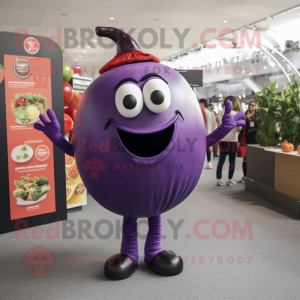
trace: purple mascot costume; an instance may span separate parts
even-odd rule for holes
[[[233,116],[230,113],[233,103],[227,102],[221,126],[208,136],[205,135],[205,127],[202,114],[196,98],[190,86],[178,72],[159,63],[159,59],[149,54],[143,53],[134,39],[119,29],[107,27],[97,27],[96,32],[98,36],[111,38],[117,44],[117,55],[100,70],[101,76],[94,81],[85,92],[79,105],[74,126],[74,145],[68,143],[60,133],[60,127],[52,109],[47,111],[50,121],[43,115],[39,115],[43,125],[38,123],[33,126],[42,132],[58,147],[68,155],[75,156],[80,175],[88,191],[98,203],[107,209],[123,217],[122,243],[120,253],[112,256],[105,263],[104,272],[107,277],[113,279],[125,279],[135,272],[138,262],[137,218],[148,218],[149,230],[145,245],[145,261],[150,270],[160,275],[170,276],[179,274],[183,269],[183,262],[180,256],[172,251],[163,250],[161,242],[162,226],[161,214],[173,208],[187,198],[198,182],[202,169],[206,147],[210,147],[224,137],[235,127],[244,125],[243,112]]]

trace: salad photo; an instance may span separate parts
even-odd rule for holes
[[[47,99],[40,94],[34,94],[30,93],[24,94],[20,93],[15,95],[15,99],[11,101],[12,112],[16,118],[16,123],[26,125],[28,125],[39,121],[39,115],[43,113],[44,111],[48,109]]]
[[[14,148],[11,153],[11,156],[14,161],[18,163],[23,163],[28,161],[32,158],[33,154],[33,148],[26,144],[22,144],[24,145],[20,145]]]
[[[39,178],[37,177],[33,177],[29,174],[25,177],[26,176],[21,176],[21,180],[19,181],[14,181],[16,188],[13,192],[14,197],[18,198],[17,199],[17,204],[20,205],[28,205],[36,203],[41,201],[45,199],[50,189],[49,182],[49,180],[43,176]]]

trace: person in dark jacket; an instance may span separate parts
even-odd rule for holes
[[[245,114],[245,116],[246,126],[242,128],[242,129],[239,135],[239,142],[241,143],[242,138],[245,130],[245,138],[246,144],[245,146],[249,144],[257,144],[256,137],[257,130],[258,128],[258,124],[261,123],[261,118],[257,111],[257,104],[255,100],[250,100],[248,106],[248,108]],[[243,183],[244,183],[247,175],[247,154],[243,159],[243,171],[244,175],[240,181],[238,182]]]

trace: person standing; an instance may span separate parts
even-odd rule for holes
[[[239,142],[241,142],[245,129],[245,139],[246,143],[245,147],[248,144],[257,144],[256,137],[257,130],[258,128],[258,124],[261,123],[261,118],[258,112],[257,111],[257,104],[255,100],[250,100],[248,106],[248,108],[245,114],[245,119],[246,123],[245,127],[243,127],[239,135]],[[244,184],[247,173],[247,153],[246,155],[243,159],[243,171],[244,175],[239,182]]]
[[[234,174],[235,168],[235,164],[237,152],[238,138],[238,132],[240,132],[242,127],[239,126],[230,131],[227,136],[220,141],[220,155],[216,173],[217,181],[217,185],[226,185],[222,180],[222,170],[226,159],[226,155],[229,155],[229,167],[228,180],[227,185],[234,185],[237,183],[232,180]],[[225,98],[223,105],[223,109],[218,115],[218,125],[222,125],[222,118],[225,112],[225,105],[227,101],[232,101],[232,108],[231,115],[235,115],[242,110],[239,99],[233,96],[229,96]]]
[[[208,109],[211,113],[213,118],[214,130],[216,128],[216,124],[215,119],[216,115],[214,111],[214,105],[213,104],[209,104],[208,107]]]
[[[208,108],[212,113],[213,111],[213,114],[215,114],[214,111],[214,105],[212,104],[210,104],[209,103]]]
[[[213,119],[214,127],[215,130],[217,126],[216,121],[216,113],[214,111],[214,106],[213,104],[209,104],[208,108],[213,115]],[[218,152],[218,147],[219,143],[217,143],[212,147],[213,149],[213,158],[219,157]]]
[[[206,136],[214,131],[214,118],[212,113],[208,108],[208,101],[205,99],[203,98],[199,100],[199,101],[201,109],[203,109],[205,113],[206,119]],[[212,169],[213,167],[211,161],[211,157],[212,147],[206,149],[207,159],[207,169]],[[206,168],[205,164],[203,168]]]
[[[206,125],[206,115],[204,110],[201,106],[200,104],[200,108],[203,116],[205,127]]]

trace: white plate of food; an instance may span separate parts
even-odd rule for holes
[[[17,205],[32,205],[42,201],[46,199],[47,194],[50,190],[49,180],[43,176],[41,177],[35,177],[37,176],[32,177],[29,173],[27,176],[21,176],[20,180],[14,180],[14,184],[17,188],[12,192],[17,201]]]
[[[31,146],[30,146],[26,144],[22,144],[24,145],[20,145],[14,148],[11,153],[11,157],[15,162],[20,163],[24,163],[29,161],[33,156],[34,152]]]
[[[17,93],[19,94],[14,95],[14,100],[11,101],[12,112],[16,118],[16,123],[22,125],[29,125],[40,121],[39,116],[41,114],[49,107],[47,102],[47,98],[39,94],[35,94],[29,93],[25,94],[21,93]]]
[[[37,122],[41,120],[39,118],[35,118],[37,119],[34,119],[27,123],[22,123],[20,120],[16,119],[15,122],[20,125],[29,125]]]
[[[45,194],[43,195],[38,199],[36,201],[30,200],[25,200],[20,197],[17,198],[17,205],[24,206],[32,205],[42,201],[46,199],[47,195],[48,194]]]

